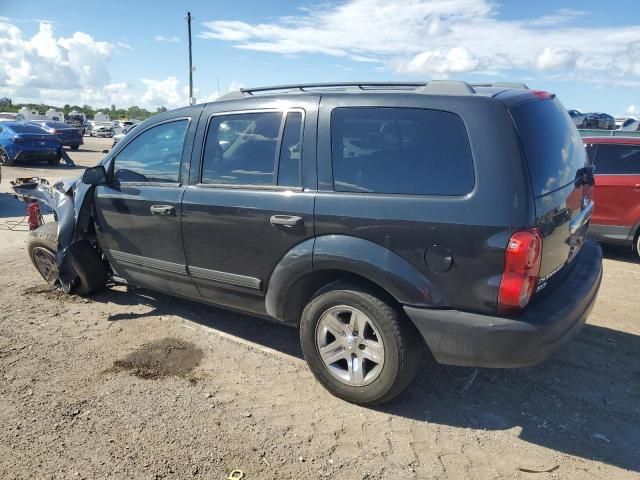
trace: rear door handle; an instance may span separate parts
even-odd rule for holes
[[[153,205],[150,207],[150,211],[152,215],[175,215],[176,211],[174,206],[168,205]]]
[[[302,226],[304,222],[303,218],[298,216],[282,215],[274,215],[270,217],[270,221],[271,225],[288,227],[289,228]]]

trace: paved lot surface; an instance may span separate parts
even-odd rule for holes
[[[605,276],[597,304],[584,331],[553,359],[538,367],[520,370],[478,370],[438,366],[426,361],[414,385],[394,403],[377,409],[359,408],[331,397],[314,380],[301,358],[296,330],[254,318],[146,292],[112,288],[89,299],[63,295],[47,289],[25,255],[26,231],[7,231],[7,222],[21,220],[25,207],[8,196],[8,180],[16,176],[35,175],[53,179],[79,174],[81,169],[34,166],[3,168],[0,189],[0,460],[0,478],[149,478],[181,478],[226,479],[232,469],[243,469],[246,479],[426,479],[554,479],[632,479],[640,476],[640,264],[623,250],[606,249]],[[87,139],[84,151],[70,154],[82,167],[94,164],[111,144],[108,139]]]

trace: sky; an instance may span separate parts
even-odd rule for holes
[[[134,105],[154,109],[162,105],[172,109],[188,103],[188,80],[186,12],[192,13],[195,96],[199,102],[210,101],[222,93],[242,87],[308,82],[425,80],[449,78],[476,82],[521,81],[533,88],[555,92],[566,107],[621,116],[640,115],[640,1],[501,0],[334,0],[325,2],[250,0],[154,1],[0,0],[0,96],[8,96],[17,102],[127,107]]]

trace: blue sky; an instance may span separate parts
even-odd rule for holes
[[[640,1],[598,1],[442,0],[344,0],[325,3],[244,1],[110,1],[104,2],[0,0],[0,95],[8,95],[18,101],[128,106],[137,104],[151,109],[161,105],[176,107],[186,103],[187,68],[185,11],[192,11],[196,95],[199,101],[214,99],[218,92],[217,77],[222,93],[240,85],[251,86],[286,83],[359,80],[422,80],[449,78],[486,82],[522,80],[532,87],[555,92],[568,108],[608,112],[615,115],[640,114]]]

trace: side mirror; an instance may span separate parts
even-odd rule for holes
[[[90,185],[102,185],[107,183],[107,176],[106,171],[103,165],[98,165],[93,167],[87,168],[84,172],[82,178],[83,183]]]
[[[106,149],[101,152],[104,154],[108,154],[109,152],[109,150],[106,150]]]

